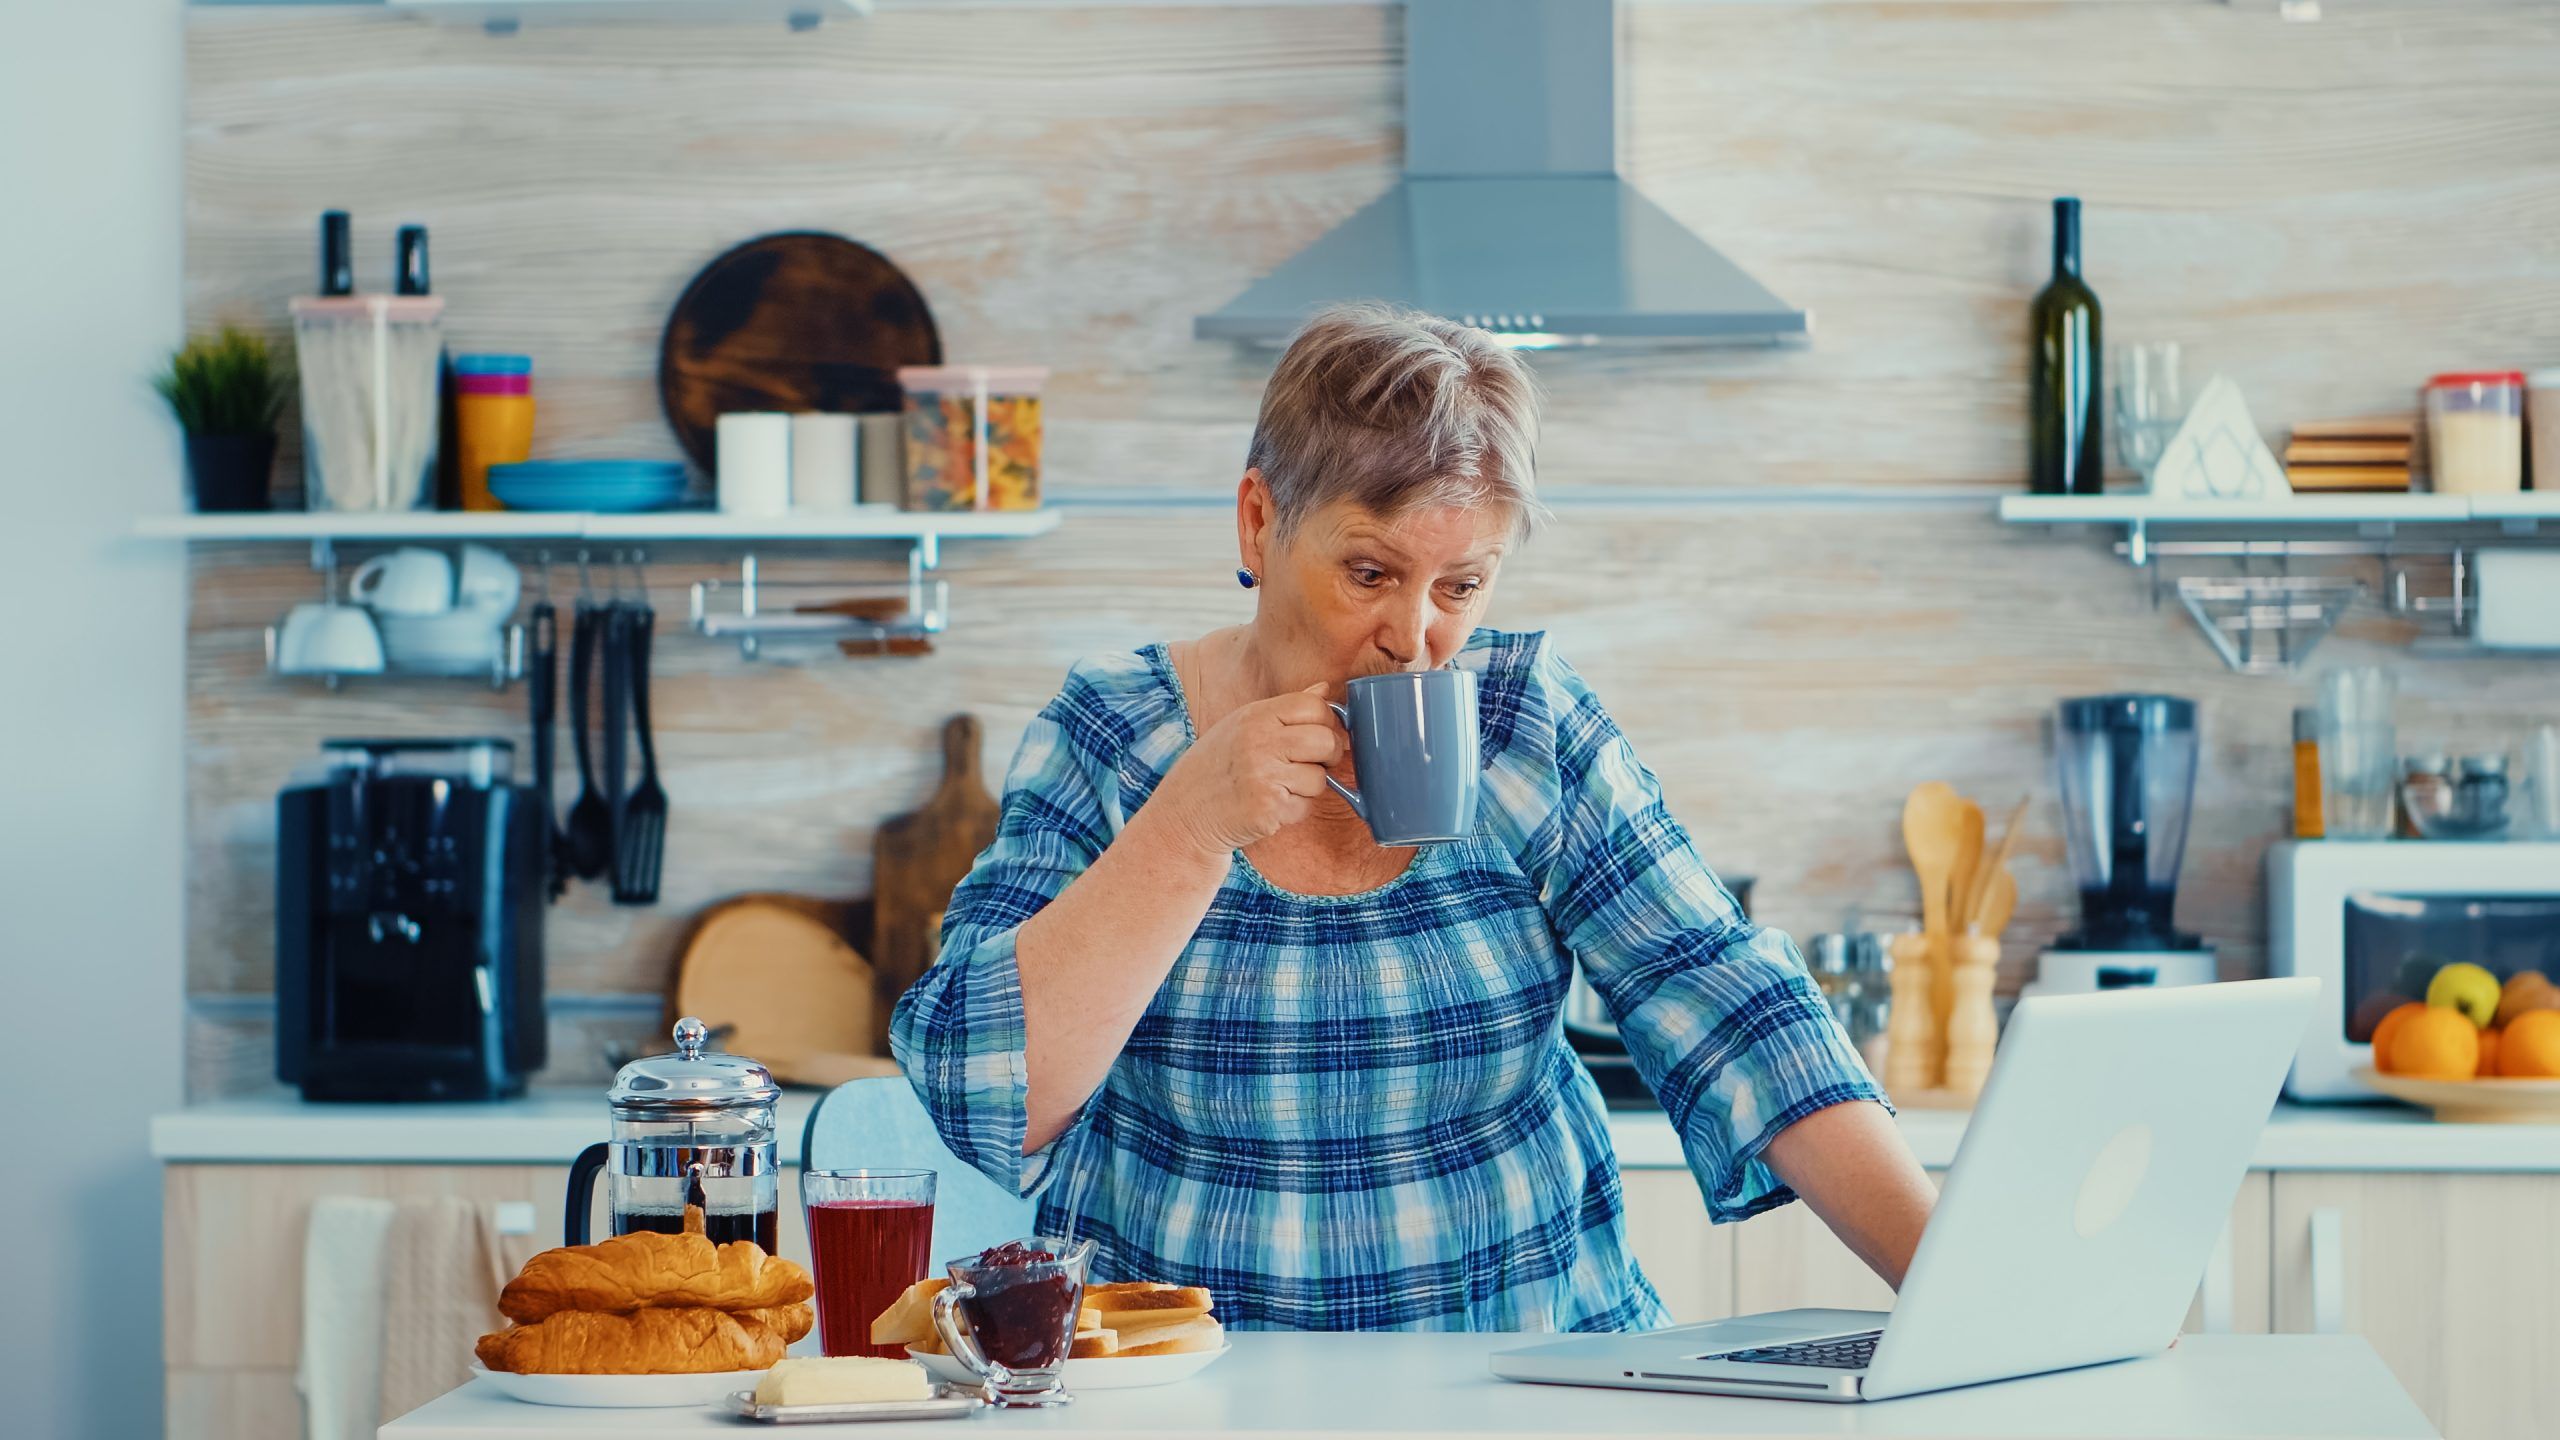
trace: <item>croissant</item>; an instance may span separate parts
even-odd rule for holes
[[[709,1373],[766,1369],[782,1358],[788,1345],[807,1333],[813,1320],[809,1305],[796,1305],[734,1312],[702,1307],[651,1307],[624,1314],[571,1310],[481,1337],[475,1351],[487,1368],[520,1373],[583,1374]]]
[[[566,1311],[625,1313],[649,1307],[701,1307],[739,1311],[795,1305],[813,1296],[812,1279],[800,1265],[768,1254],[754,1242],[741,1240],[716,1247],[699,1232],[698,1209],[688,1209],[686,1233],[633,1232],[590,1245],[555,1248],[535,1255],[503,1289],[498,1306],[502,1315],[529,1324]]]

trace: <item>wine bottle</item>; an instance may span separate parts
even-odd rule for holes
[[[354,293],[350,236],[350,217],[346,211],[330,210],[322,213],[320,231],[320,260],[319,293],[323,296],[344,296]]]
[[[439,439],[435,461],[435,509],[453,511],[464,509],[459,463],[457,392],[450,352],[448,348],[439,353],[438,384]],[[427,230],[421,225],[404,225],[396,231],[395,294],[406,296],[425,296],[432,293]]]
[[[2031,313],[2030,491],[2040,494],[2098,494],[2103,487],[2101,311],[2098,299],[2081,276],[2079,200],[2064,196],[2054,201],[2054,256],[2052,278],[2034,300]]]
[[[400,227],[396,235],[395,293],[401,295],[427,295],[431,293],[427,231],[423,226],[410,225]]]

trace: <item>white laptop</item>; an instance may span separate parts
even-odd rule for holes
[[[2310,1015],[2318,981],[2300,978],[2025,999],[2019,1003],[1892,1312],[1798,1309],[1644,1333],[1591,1336],[1500,1352],[1491,1359],[1495,1375],[1522,1381],[1842,1402],[1883,1399],[2130,1358],[2164,1350],[2179,1332]]]

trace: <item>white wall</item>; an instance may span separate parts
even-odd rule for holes
[[[144,381],[181,329],[181,22],[179,0],[0,0],[0,983],[0,1083],[10,1095],[8,1174],[0,1177],[0,1233],[11,1238],[0,1344],[0,1432],[26,1437],[137,1437],[161,1433],[160,1186],[146,1148],[146,1118],[180,1096],[182,556],[126,538],[136,513],[173,509],[181,495],[175,429]]]

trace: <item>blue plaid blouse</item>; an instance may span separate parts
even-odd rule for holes
[[[1781,935],[1749,923],[1664,806],[1656,783],[1588,687],[1539,635],[1476,631],[1458,662],[1479,669],[1484,787],[1473,839],[1422,849],[1406,873],[1369,892],[1316,898],[1279,890],[1241,856],[1100,1088],[1058,1139],[1027,1157],[1025,1030],[1015,952],[1016,930],[1091,864],[1193,739],[1184,697],[1162,646],[1082,663],[1027,731],[1008,777],[998,836],[950,900],[940,957],[896,1007],[892,1048],[948,1145],[996,1182],[1037,1197],[1040,1229],[1095,1239],[1095,1275],[1209,1286],[1225,1322],[1238,1328],[1617,1331],[1670,1323],[1627,1247],[1617,1168],[1597,1087],[1564,1041],[1560,1011],[1577,958],[1620,1026],[1641,1075],[1661,1099],[1717,1220],[1738,1219],[1794,1198],[1758,1158],[1777,1132],[1818,1108],[1882,1096]]]

